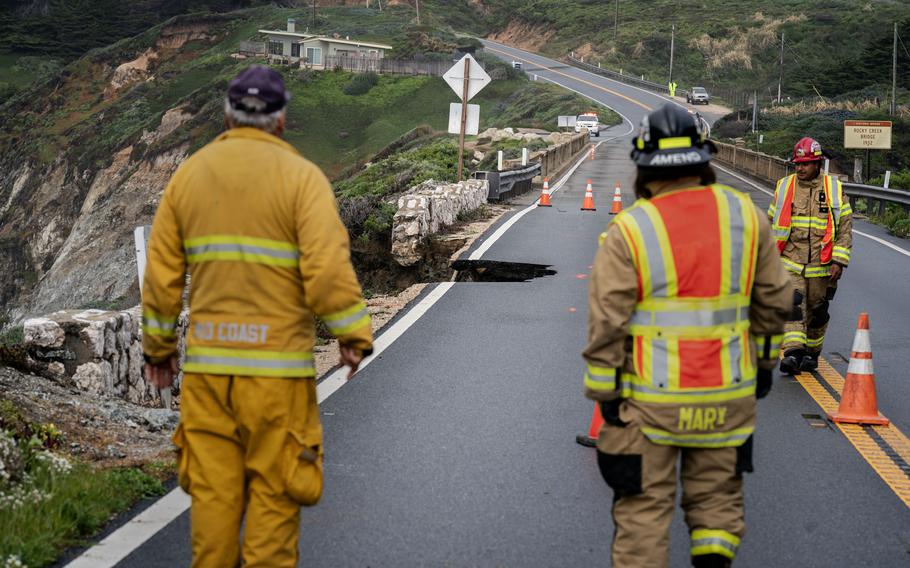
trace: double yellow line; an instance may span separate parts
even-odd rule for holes
[[[654,108],[623,94],[596,84],[573,76],[555,69],[546,67],[532,61],[524,59],[515,55],[486,45],[484,49],[498,53],[530,65],[537,65],[548,71],[565,77],[574,81],[580,82],[593,88],[623,99],[642,108],[646,111],[652,111]]]

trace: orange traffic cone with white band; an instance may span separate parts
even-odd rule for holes
[[[544,178],[543,185],[542,193],[538,203],[538,207],[551,207],[550,198],[550,191],[549,187],[548,178]]]
[[[592,181],[588,178],[587,185],[585,195],[581,209],[583,211],[596,211],[593,194],[592,185]]]
[[[614,215],[622,211],[622,205],[621,186],[619,181],[617,181],[615,187],[612,206],[609,214]]]
[[[873,367],[868,314],[864,312],[860,314],[849,365],[838,411],[827,416],[833,421],[840,423],[883,425],[889,424],[889,420],[878,412],[874,372]]]
[[[600,409],[599,403],[595,402],[594,409],[589,428],[589,431],[587,435],[580,434],[576,436],[576,442],[587,447],[595,447],[599,434],[599,432],[604,422]]]

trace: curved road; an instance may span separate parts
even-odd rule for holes
[[[607,223],[614,182],[622,183],[624,205],[631,205],[634,170],[628,157],[630,134],[646,112],[668,101],[663,97],[492,42],[485,42],[488,50],[508,60],[523,59],[525,70],[614,108],[626,121],[602,134],[592,159],[587,157],[563,179],[549,209],[536,209],[530,198],[499,222],[468,255],[486,259],[550,264],[558,274],[523,283],[444,283],[430,290],[382,336],[383,350],[348,384],[328,376],[319,386],[326,441],[326,493],[320,505],[302,513],[301,565],[334,567],[471,566],[609,566],[611,494],[598,474],[594,450],[575,445],[573,436],[587,429],[593,405],[582,397],[580,351],[585,343],[587,274],[602,230]],[[772,394],[761,403],[754,472],[746,481],[748,531],[735,566],[902,567],[910,564],[910,511],[837,429],[811,427],[803,415],[822,411],[797,381],[779,379]],[[834,305],[825,354],[843,374],[845,366],[832,352],[849,355],[856,315],[861,309],[871,312],[881,408],[900,428],[910,432],[910,388],[905,365],[910,352],[905,325],[910,319],[906,287],[910,279],[910,256],[858,235],[854,257]],[[147,567],[189,565],[187,501],[178,490],[73,565]],[[671,566],[688,566],[688,538],[679,513],[672,524]],[[720,181],[750,191],[758,206],[767,207],[768,195],[723,172]],[[592,179],[598,211],[580,212],[586,179]],[[876,227],[858,221],[857,229],[909,250],[906,242],[889,238]]]

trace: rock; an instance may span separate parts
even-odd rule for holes
[[[511,127],[507,127],[503,129],[500,131],[507,135],[511,136],[515,134],[515,130]]]
[[[131,385],[135,385],[142,380],[142,376],[143,356],[141,343],[137,341],[131,344],[129,350],[128,375],[127,382]]]
[[[473,154],[473,158],[478,162],[480,162],[485,158],[485,154],[479,150],[475,150]]]
[[[78,366],[73,378],[77,387],[82,391],[100,394],[104,391],[106,380],[103,367],[100,363],[90,362]],[[109,374],[110,364],[106,362],[102,362],[107,364]]]
[[[117,352],[116,332],[109,327],[106,327],[104,333],[104,348],[103,357],[109,358]]]
[[[148,409],[141,413],[141,418],[147,426],[147,429],[152,432],[164,430],[171,430],[175,429],[179,421],[179,413],[171,410],[170,409]]]
[[[90,323],[79,332],[79,337],[94,357],[99,359],[104,357],[105,347],[105,325],[103,321]]]
[[[52,362],[48,364],[47,369],[48,374],[53,378],[58,380],[64,378],[66,375],[66,370],[64,364],[59,362]]]
[[[30,346],[49,348],[58,348],[63,346],[65,339],[65,333],[62,327],[55,321],[45,318],[33,318],[26,320],[23,324],[24,339],[27,348]]]

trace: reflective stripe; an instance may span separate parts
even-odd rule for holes
[[[820,348],[823,344],[825,337],[823,334],[821,337],[815,338],[806,338],[806,348]]]
[[[831,272],[831,268],[830,265],[822,265],[824,266],[809,267],[805,267],[804,276],[808,278],[819,277],[823,277],[830,276]]]
[[[741,445],[755,432],[753,427],[740,428],[725,432],[700,434],[678,434],[642,425],[641,430],[648,438],[652,442],[657,444],[699,448],[735,447]]]
[[[297,267],[299,260],[299,252],[296,244],[288,242],[259,238],[231,235],[212,235],[185,240],[183,244],[188,262],[197,263],[212,261],[236,261],[286,267]]]
[[[850,374],[861,374],[870,375],[874,374],[873,359],[863,359],[852,357],[850,360],[847,373]]]
[[[743,381],[732,385],[710,389],[689,389],[669,390],[665,388],[657,388],[642,383],[639,377],[624,375],[621,392],[622,397],[645,402],[680,404],[687,403],[698,403],[723,402],[753,396],[756,383],[754,376]]]
[[[725,276],[729,274],[729,286],[721,285],[721,293],[735,294],[740,293],[744,284],[744,279],[739,277],[743,274],[742,265],[745,254],[744,245],[746,241],[746,235],[749,224],[743,214],[743,205],[740,199],[732,192],[715,189],[715,194],[720,193],[725,198],[728,212],[727,226],[729,227],[728,239],[729,245],[729,257],[725,253],[722,265]],[[749,221],[753,220],[750,215]]]
[[[630,322],[633,335],[639,335],[653,327],[660,331],[668,331],[671,335],[673,330],[666,330],[667,327],[696,327],[703,328],[733,324],[749,319],[749,305],[738,307],[728,307],[715,310],[670,311],[644,310],[634,312]]]
[[[783,342],[783,346],[786,347],[795,343],[796,343],[802,346],[806,345],[807,338],[806,333],[801,331],[788,331],[784,333]]]
[[[163,337],[171,337],[176,336],[177,316],[165,316],[149,311],[143,311],[142,320],[142,330],[145,334]]]
[[[793,193],[795,192],[795,184],[796,176],[792,175],[783,178],[779,181],[774,194],[774,202],[769,209],[768,214],[772,219],[771,226],[773,235],[778,244],[779,251],[782,250],[782,244],[788,240],[790,232],[791,223],[782,224],[782,218],[785,208],[792,204]]]
[[[347,334],[366,326],[370,325],[370,316],[365,302],[360,302],[351,307],[341,311],[321,317],[333,335],[337,336]]]
[[[667,285],[669,281],[667,268],[669,259],[665,258],[665,252],[659,236],[655,221],[661,219],[652,203],[644,202],[639,207],[629,210],[629,215],[633,221],[634,232],[641,240],[641,246],[636,247],[640,256],[642,266],[647,268],[640,273],[643,286],[643,296],[668,297]],[[672,279],[675,283],[675,273]]]
[[[850,260],[851,254],[851,249],[846,247],[835,245],[833,249],[832,255],[833,259],[841,261],[844,264],[848,264]]]
[[[801,216],[792,216],[792,226],[795,227],[809,229],[815,229],[826,230],[828,221],[825,219],[821,219],[817,217]]]
[[[769,360],[778,359],[780,355],[780,348],[785,335],[779,333],[778,335],[766,336],[762,339],[764,339],[759,346],[758,354],[758,358]],[[770,349],[768,349],[768,354],[766,358],[765,354],[765,348],[763,344],[770,343]]]
[[[691,556],[696,556],[710,554],[718,554],[732,560],[734,559],[741,541],[741,539],[730,533],[722,530],[700,529],[692,530],[691,537],[691,545],[690,552]]]
[[[795,262],[785,257],[780,257],[781,262],[785,269],[798,275],[802,275],[805,266],[801,264]]]
[[[593,390],[615,390],[617,387],[616,383],[617,369],[613,368],[598,367],[589,363],[584,376],[584,382],[585,386]]]
[[[692,141],[691,137],[672,137],[668,138],[665,138],[658,140],[658,149],[662,150],[669,149],[689,148],[692,147]]]
[[[186,360],[183,368],[185,372],[196,373],[223,374],[253,376],[298,377],[315,377],[315,365],[312,352],[283,352],[203,347],[188,347],[186,351]]]

